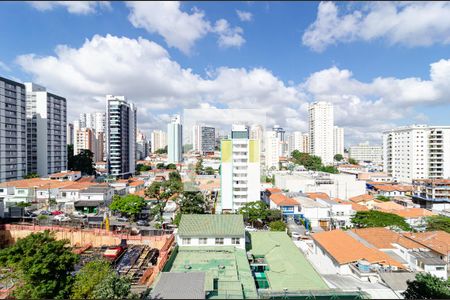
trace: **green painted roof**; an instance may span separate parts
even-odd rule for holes
[[[270,290],[278,292],[286,288],[291,292],[307,290],[326,290],[328,287],[321,277],[307,260],[301,251],[292,241],[285,232],[251,232],[251,248],[250,252],[255,256],[264,257],[269,267],[269,271],[265,271],[270,286]]]
[[[245,233],[243,219],[243,215],[220,214],[222,215],[196,214],[198,215],[191,214],[193,215],[182,215],[178,231],[178,235],[181,237],[242,237]]]
[[[212,246],[200,247],[190,246],[188,247],[179,247],[173,264],[169,272],[206,272],[205,283],[205,290],[211,292],[209,299],[241,299],[245,298],[250,299],[258,298],[256,288],[246,256],[246,251],[228,246],[224,246],[216,247]],[[213,284],[214,279],[218,280],[217,290],[213,290]]]

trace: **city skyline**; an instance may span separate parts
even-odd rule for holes
[[[253,108],[266,110],[269,126],[278,124],[288,131],[307,131],[307,106],[318,99],[332,102],[336,110],[335,125],[345,128],[346,146],[365,141],[380,145],[383,131],[403,125],[419,124],[447,125],[448,78],[445,74],[450,68],[446,35],[450,26],[437,17],[426,18],[437,11],[444,14],[450,10],[449,3],[387,3],[382,5],[374,3],[244,3],[168,3],[162,4],[109,2],[59,3],[10,3],[0,13],[0,28],[16,28],[8,31],[0,30],[0,41],[5,46],[0,49],[0,72],[4,77],[21,82],[32,81],[67,99],[68,122],[74,120],[82,112],[104,111],[104,95],[109,94],[125,95],[139,106],[138,125],[148,136],[153,129],[163,129],[171,116],[187,108]],[[181,35],[158,21],[151,22],[152,16],[149,10],[167,18],[177,18],[188,34]],[[42,29],[26,43],[20,42],[21,33],[38,24]],[[370,20],[385,11],[391,22],[376,29]],[[401,29],[416,24],[413,30]],[[120,75],[109,70],[122,70]],[[431,34],[428,28],[438,28]]]

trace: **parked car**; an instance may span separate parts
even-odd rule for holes
[[[51,214],[56,216],[57,215],[65,214],[64,213],[64,212],[57,210],[53,211],[52,210]]]
[[[291,234],[292,238],[297,240],[301,237],[300,233],[296,232],[292,232]]]
[[[71,220],[70,217],[67,216],[63,214],[58,214],[60,215],[56,215],[54,218],[54,220],[60,221],[62,222]]]
[[[44,210],[40,211],[40,215],[49,215],[53,214],[49,211]]]
[[[309,229],[308,231],[307,229],[305,232],[305,235],[309,235],[310,233]]]
[[[253,228],[255,227],[249,226],[245,226],[245,230],[248,231],[257,231],[257,229]]]
[[[73,214],[74,217],[81,218],[87,218],[87,216],[81,212],[79,211],[74,211]]]
[[[127,222],[130,220],[126,217],[120,217],[116,219],[118,220],[116,221],[123,222]]]
[[[148,221],[144,220],[139,220],[135,223],[139,226],[149,226],[149,225]]]
[[[27,212],[24,212],[24,216],[27,217],[33,218],[37,217],[37,214],[34,213],[29,211],[25,211]]]

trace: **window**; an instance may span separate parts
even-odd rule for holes
[[[239,245],[240,243],[240,238],[232,238],[232,244],[235,245]]]
[[[66,192],[62,192],[62,197],[66,197]]]
[[[224,238],[216,238],[215,240],[215,244],[218,245],[223,245],[224,243]]]
[[[190,245],[191,243],[191,239],[189,238],[183,238],[182,241],[183,245]]]
[[[436,271],[441,271],[445,270],[445,267],[436,267]]]
[[[199,238],[199,244],[203,245],[207,244],[207,238]]]

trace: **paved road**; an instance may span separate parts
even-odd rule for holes
[[[305,231],[306,231],[305,227],[302,225],[297,225],[294,220],[290,219],[288,219],[287,224],[288,228],[291,233],[293,232],[297,232],[302,235],[305,235]]]

